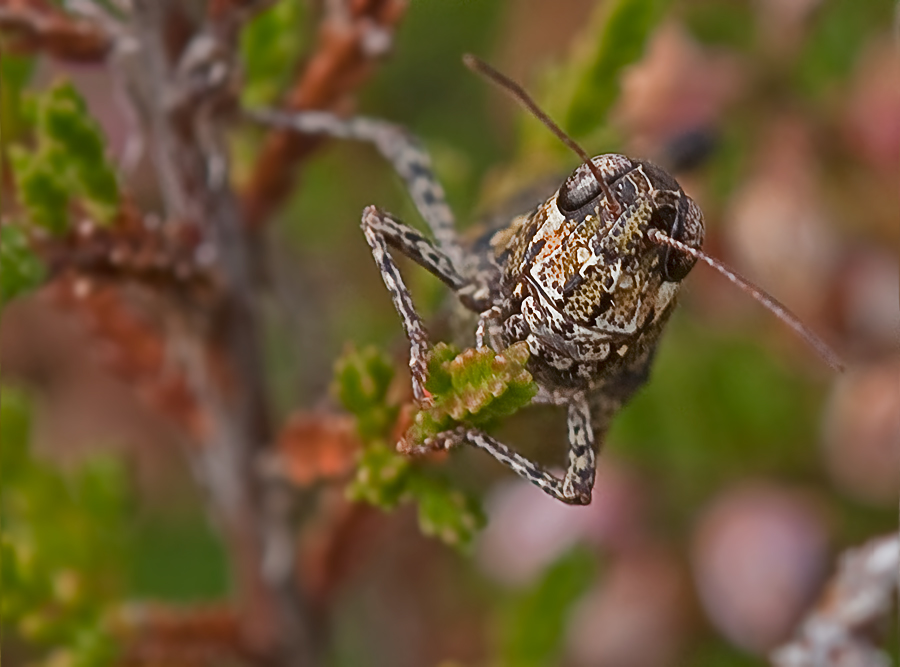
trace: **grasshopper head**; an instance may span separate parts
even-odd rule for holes
[[[702,213],[671,176],[655,165],[614,154],[593,158],[594,166],[605,181],[602,186],[586,163],[575,169],[555,195],[538,211],[537,229],[530,241],[523,273],[536,297],[532,301],[542,312],[536,312],[531,326],[552,336],[569,333],[616,343],[641,334],[650,325],[668,317],[680,284],[697,260],[650,241],[647,235],[653,227],[694,248],[701,246],[704,232]]]

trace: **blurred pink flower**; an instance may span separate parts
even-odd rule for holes
[[[675,554],[652,547],[633,551],[614,560],[600,578],[597,584],[579,603],[573,613],[567,640],[567,651],[573,665],[589,667],[666,667],[683,664],[683,650],[693,619],[690,590],[686,574],[679,566]]]
[[[630,542],[640,533],[643,504],[640,484],[633,474],[604,456],[599,463],[592,504],[585,506],[568,506],[550,497],[526,481],[517,480],[497,485],[488,501],[489,524],[478,541],[478,560],[483,570],[497,580],[510,585],[520,585],[530,582],[550,564],[579,542],[593,542],[614,550]]]
[[[874,351],[884,353],[897,349],[897,334],[900,329],[900,284],[898,280],[900,269],[896,253],[884,248],[869,246],[848,254],[844,262],[836,288],[838,295],[841,323],[847,338],[847,346],[867,356],[871,356]]]
[[[893,357],[867,367],[854,369],[838,379],[824,414],[824,439],[826,463],[831,476],[844,491],[857,499],[871,503],[895,506],[900,485],[900,379],[900,358]]]
[[[739,97],[746,83],[741,64],[735,54],[703,47],[697,43],[678,24],[670,23],[660,28],[651,39],[646,54],[640,62],[627,69],[622,80],[622,94],[613,112],[616,123],[624,127],[633,139],[630,151],[637,154],[650,155],[666,142],[687,131],[714,126],[727,107]]]
[[[839,254],[839,244],[817,180],[811,130],[798,118],[784,117],[771,124],[756,151],[755,165],[742,186],[733,196],[726,216],[726,235],[731,255],[737,259],[737,268],[746,271],[748,277],[775,294],[802,317],[809,318],[828,305],[824,301],[828,293],[823,287],[830,284]]]
[[[844,122],[846,139],[851,149],[870,165],[883,172],[895,183],[897,170],[900,163],[900,63],[893,40],[886,39],[870,46],[861,57],[847,97]]]
[[[765,483],[745,483],[726,490],[703,514],[695,528],[692,547],[692,566],[700,599],[710,621],[720,632],[737,645],[752,652],[764,653],[789,635],[796,621],[814,597],[826,568],[828,553],[828,536],[824,518],[819,506],[805,493]]]

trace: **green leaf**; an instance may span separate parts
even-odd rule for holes
[[[335,379],[332,386],[333,392],[344,407],[356,417],[358,431],[364,440],[387,437],[397,418],[399,406],[388,402],[387,393],[395,373],[388,357],[372,346],[360,350],[350,347],[335,364]]]
[[[417,502],[420,526],[424,534],[431,535],[458,549],[466,551],[477,533],[485,524],[485,516],[478,502],[454,488],[442,478],[431,474],[389,449],[381,442],[371,442],[372,433],[389,433],[392,422],[373,428],[373,415],[383,415],[392,408],[385,403],[390,376],[386,371],[387,361],[373,351],[347,354],[338,365],[336,389],[345,406],[356,414],[360,431],[369,444],[362,454],[355,479],[348,488],[348,497],[389,509],[402,502]],[[526,343],[516,344],[500,355],[489,349],[459,351],[454,347],[442,343],[435,346],[429,358],[426,388],[432,395],[432,406],[418,412],[404,439],[408,445],[420,445],[427,438],[463,422],[482,427],[530,403],[538,388],[525,368],[529,355]]]
[[[420,529],[424,534],[434,536],[447,544],[463,551],[469,551],[475,536],[486,525],[486,516],[480,504],[473,498],[452,487],[443,479],[420,475],[413,477],[411,489],[418,503]]]
[[[256,16],[241,33],[241,53],[244,65],[245,83],[242,93],[242,101],[247,106],[256,106],[273,103],[289,81],[294,72],[295,65],[306,46],[304,31],[306,22],[306,3],[296,0],[282,0]]]
[[[0,61],[0,82],[4,87],[4,91],[9,92],[21,92],[30,79],[33,72],[35,63],[34,58],[30,57],[5,53],[4,56]]]
[[[112,609],[120,603],[123,541],[126,530],[124,479],[120,466],[96,462],[64,475],[50,464],[33,458],[29,452],[28,410],[23,395],[5,386],[0,393],[0,458],[3,462],[3,493],[0,500],[2,575],[2,596],[0,600],[0,620],[18,643],[28,645],[30,657],[66,664],[100,667],[113,664],[116,647],[105,620]]]
[[[647,41],[653,29],[662,17],[667,0],[617,0],[605,5],[605,18],[594,48],[587,58],[578,65],[574,89],[564,118],[565,126],[569,133],[576,137],[587,135],[604,124],[608,112],[618,97],[622,70],[642,56]]]
[[[564,556],[544,572],[540,581],[531,589],[516,597],[509,605],[501,619],[500,656],[503,667],[538,667],[557,664],[569,613],[573,605],[587,589],[596,574],[596,556],[586,550],[578,548]]]
[[[486,523],[485,515],[478,501],[456,489],[445,479],[415,464],[408,458],[398,454],[379,442],[370,445],[362,452],[354,478],[347,487],[347,497],[351,500],[371,504],[385,510],[391,510],[403,503],[416,503],[418,507],[419,524],[423,534],[434,536],[448,545],[465,552],[469,550],[475,535]]]
[[[111,222],[118,209],[118,187],[114,171],[105,158],[105,140],[99,127],[90,116],[83,100],[71,84],[63,82],[53,87],[43,96],[39,111],[38,129],[41,141],[50,143],[46,148],[48,152],[56,148],[65,157],[59,160],[65,167],[72,194],[82,198],[92,215],[100,223]]]
[[[537,386],[525,368],[529,355],[526,343],[516,343],[502,353],[496,353],[488,347],[480,350],[468,349],[456,354],[456,349],[445,345],[436,346],[429,359],[429,378],[425,386],[432,394],[432,405],[416,414],[412,425],[403,438],[409,447],[420,446],[430,437],[463,423],[480,428],[486,427],[528,405],[537,392]]]
[[[426,389],[434,395],[440,395],[451,391],[453,387],[453,378],[445,365],[452,361],[459,353],[459,348],[442,342],[434,346],[428,360],[428,375],[425,385]]]
[[[9,301],[20,294],[36,287],[43,281],[46,271],[42,262],[34,253],[23,230],[18,225],[8,224],[0,228],[0,263],[2,267],[0,271],[0,309]]]
[[[2,470],[3,478],[7,480],[15,478],[21,466],[27,457],[27,446],[31,428],[30,415],[28,411],[24,395],[19,391],[10,387],[3,387],[0,397],[0,451],[3,455],[2,462]],[[3,228],[0,232],[5,232],[7,228]],[[4,257],[4,267],[6,267],[6,262]]]
[[[355,477],[348,487],[347,493],[350,500],[366,502],[385,509],[390,509],[409,497],[407,484],[410,467],[409,460],[392,451],[382,444],[375,444],[365,449],[360,458]]]
[[[25,122],[22,111],[22,90],[31,77],[35,62],[34,58],[12,55],[5,52],[0,60],[0,149],[4,150],[11,140],[17,137],[24,128]]]
[[[30,222],[54,234],[61,234],[66,231],[68,224],[68,213],[69,192],[64,180],[63,174],[51,160],[45,159],[37,152],[32,153],[17,146],[10,148],[10,157],[17,184],[19,199],[27,213]]]
[[[33,118],[35,125],[36,145],[31,151],[17,146],[9,151],[17,185],[19,198],[31,222],[55,234],[64,233],[68,228],[70,202],[77,199],[96,222],[103,224],[113,220],[119,209],[119,190],[114,170],[105,158],[105,140],[96,122],[91,118],[83,101],[71,84],[60,83],[34,98],[30,110],[22,111]]]

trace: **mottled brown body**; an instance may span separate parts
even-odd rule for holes
[[[694,262],[680,255],[670,256],[667,249],[649,241],[647,231],[654,227],[699,248],[704,231],[701,211],[670,176],[656,166],[613,154],[593,158],[608,184],[615,201],[607,201],[590,172],[580,166],[559,191],[529,214],[516,217],[508,227],[493,233],[490,239],[490,261],[496,280],[486,332],[492,347],[500,351],[516,341],[527,341],[531,351],[529,368],[541,388],[537,401],[563,405],[571,396],[584,392],[598,409],[593,410],[595,427],[605,427],[609,418],[647,377],[649,364],[663,327],[673,309],[680,283]]]

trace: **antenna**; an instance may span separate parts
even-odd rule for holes
[[[720,262],[699,250],[685,244],[663,233],[653,227],[648,233],[648,238],[655,243],[669,246],[702,261],[717,271],[735,285],[752,296],[792,329],[811,346],[830,367],[839,372],[843,372],[844,366],[837,354],[823,341],[808,328],[792,313],[776,299],[749,281],[725,266]]]
[[[648,231],[648,238],[655,243],[668,246],[702,261],[717,271],[731,282],[754,298],[788,326],[811,346],[830,367],[839,372],[844,371],[844,365],[836,353],[782,304],[763,290],[725,266],[718,260],[653,228]],[[548,128],[586,164],[601,187],[608,203],[618,206],[600,172],[583,148],[564,132],[538,106],[534,101],[519,85],[472,54],[464,54],[463,61],[467,67],[500,87],[529,111]]]
[[[608,203],[613,206],[621,213],[621,208],[619,204],[614,198],[598,167],[594,164],[587,152],[570,137],[543,111],[521,86],[472,54],[463,54],[463,62],[469,69],[486,78],[504,90],[511,97],[527,109],[548,128],[567,146],[577,154],[582,161],[589,169],[600,186]]]

